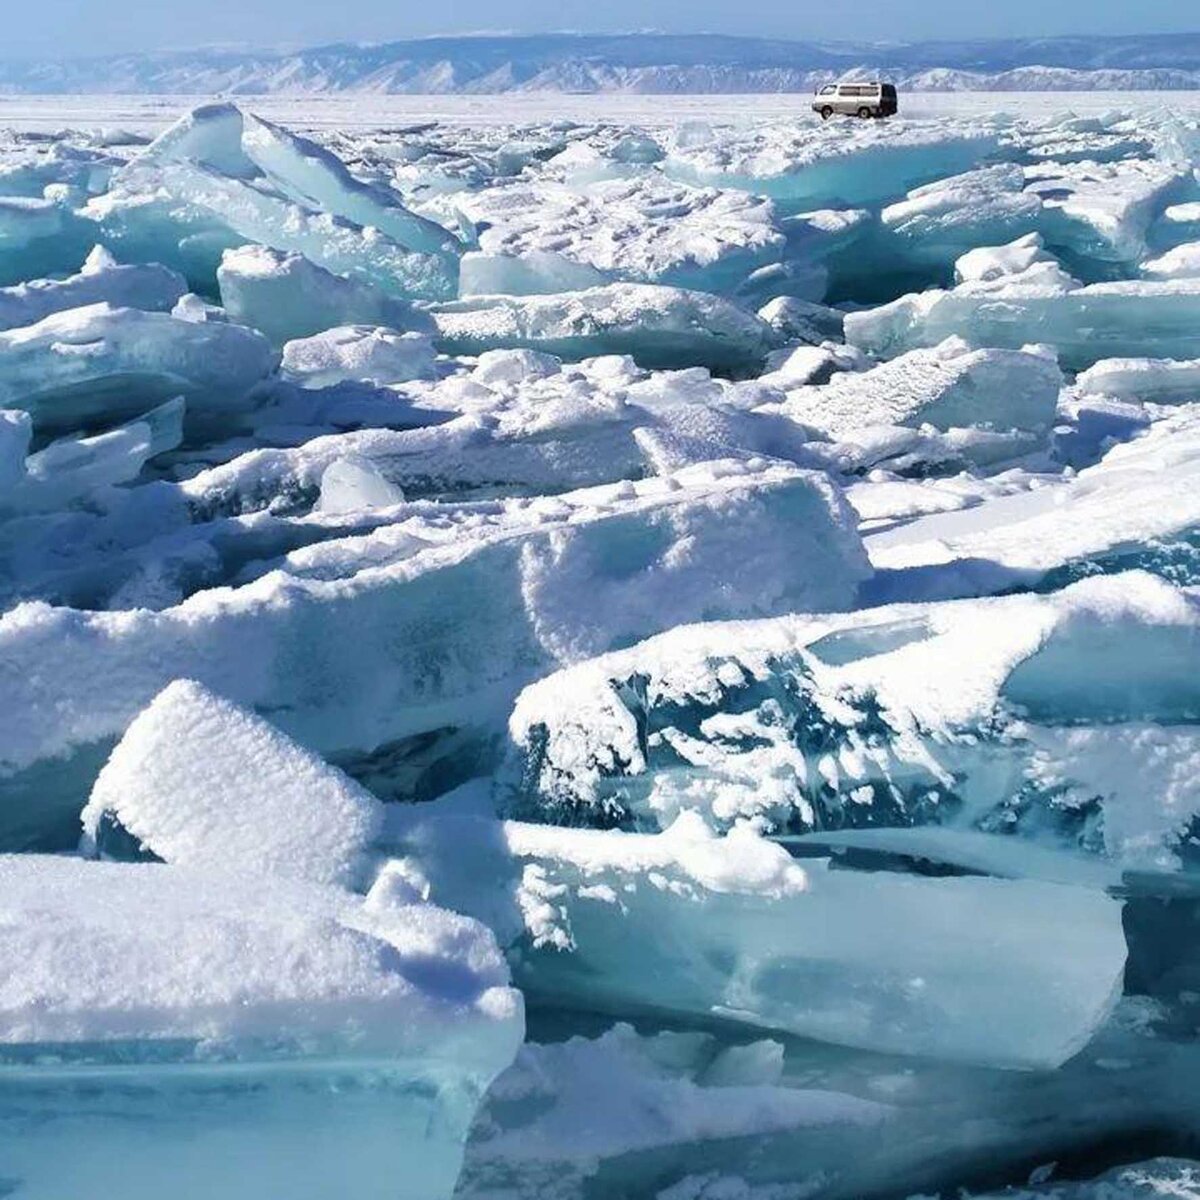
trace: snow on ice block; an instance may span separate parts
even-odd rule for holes
[[[1193,533],[1200,523],[1200,411],[1187,404],[1151,426],[1134,440],[1114,446],[1099,462],[1080,471],[1077,476],[1034,490],[995,498],[958,513],[930,514],[899,528],[868,535],[867,542],[873,563],[880,568],[905,569],[931,563],[949,567],[957,561],[984,561],[1004,568],[1008,583],[1042,581],[1054,569],[1090,563],[1092,569],[1120,570],[1140,565],[1138,557],[1162,539]]]
[[[782,341],[792,342],[797,341],[818,346],[827,341],[842,342],[844,314],[839,310],[814,302],[801,300],[791,296],[780,296],[769,302],[759,310],[758,315],[774,329]]]
[[[469,849],[470,818],[451,820],[453,841],[464,858],[456,867],[435,865],[429,879],[440,902],[463,903],[487,854],[514,859],[516,936],[508,951],[517,983],[532,1000],[592,1011],[650,1010],[690,1018],[714,1017],[876,1051],[1011,1068],[1055,1068],[1082,1048],[1107,1017],[1120,993],[1126,953],[1120,903],[1098,890],[1026,879],[946,878],[830,869],[823,859],[800,863],[744,823],[719,837],[691,812],[657,835],[504,822],[497,834],[478,818],[475,836],[491,850]]]
[[[599,285],[607,278],[656,283],[727,294],[735,290],[752,271],[781,259],[787,242],[768,200],[744,192],[691,187],[650,174],[571,187],[554,182],[513,181],[462,196],[460,206],[468,217],[481,226],[480,249],[485,253],[464,259],[461,294],[552,292]],[[512,282],[520,265],[527,268],[526,287],[484,286],[489,281],[504,283],[498,269],[506,259],[513,264]],[[587,272],[593,277],[585,282],[569,282],[572,266],[576,277]]]
[[[477,298],[434,306],[432,310],[442,348],[453,354],[479,354],[491,349],[530,348],[573,360],[604,354],[630,354],[644,367],[708,366],[715,369],[748,370],[760,365],[777,338],[763,320],[727,301],[706,293],[651,285],[620,283],[584,291],[547,296]]]
[[[1051,287],[1053,279],[1061,282],[1060,290],[1068,290],[1079,284],[1063,271],[1057,259],[1044,249],[1044,240],[1040,233],[1031,233],[1002,245],[978,246],[961,255],[955,262],[955,276],[957,283],[987,283],[1009,276],[1020,276],[1019,282],[1031,287],[1037,279]]]
[[[114,822],[164,862],[192,867],[231,870],[250,877],[277,876],[352,886],[366,878],[369,847],[380,827],[381,806],[373,796],[263,720],[189,680],[179,680],[166,687],[130,725],[100,773],[82,815],[85,850],[101,854]]]
[[[835,435],[850,429],[881,425],[931,425],[940,429],[970,426],[1042,429],[1052,424],[1063,379],[1053,354],[1038,350],[973,350],[959,339],[950,339],[933,349],[912,351],[865,372],[841,372],[824,385],[791,389],[782,410],[795,419]]]
[[[0,329],[31,325],[54,313],[102,302],[149,311],[169,312],[187,290],[186,282],[177,273],[157,264],[119,265],[106,250],[97,245],[89,255],[80,272],[64,280],[39,279],[0,290]]]
[[[1030,342],[1054,345],[1065,368],[1081,370],[1107,357],[1200,357],[1200,278],[1119,281],[1080,286],[1051,264],[1042,262],[1021,273],[984,280],[969,280],[948,291],[937,289],[908,295],[874,309],[846,314],[844,331],[848,342],[874,354],[891,357],[913,348],[935,346],[949,336],[961,337],[974,345],[1017,349]]]
[[[402,330],[432,331],[432,321],[409,304],[369,284],[326,271],[300,254],[279,252],[265,246],[251,245],[225,251],[217,272],[222,304],[234,320],[257,329],[278,345],[294,339],[309,337],[331,328],[352,324],[379,325]]]
[[[28,410],[37,429],[68,429],[99,420],[130,416],[176,393],[185,395],[191,416],[236,410],[251,387],[275,370],[276,356],[264,338],[250,329],[223,322],[190,323],[168,315],[101,303],[56,313],[31,326],[0,332],[0,405]]]
[[[366,899],[326,886],[161,865],[99,863],[24,854],[0,858],[0,957],[22,969],[7,972],[0,996],[0,1155],[6,1181],[31,1200],[100,1195],[146,1200],[168,1193],[193,1200],[217,1196],[249,1200],[273,1195],[322,1200],[351,1188],[355,1195],[422,1200],[450,1196],[460,1166],[463,1140],[486,1087],[512,1060],[522,1036],[521,1004],[490,932],[473,921],[424,904],[404,904],[378,888]]]
[[[1025,836],[1060,844],[1073,838],[1069,821],[1060,843],[1051,832],[1065,793],[1098,802],[1106,815],[1106,851],[1120,862],[1128,849],[1156,853],[1178,841],[1200,799],[1180,786],[1194,750],[1200,691],[1185,675],[1200,638],[1200,610],[1185,594],[1148,575],[1131,574],[1082,582],[1052,595],[886,607],[845,616],[791,617],[674,629],[645,642],[551,674],[522,691],[509,718],[509,760],[496,776],[495,795],[500,809],[518,817],[569,824],[663,828],[684,810],[698,811],[717,829],[750,818],[773,830],[820,830],[933,824],[1004,829],[1017,858]],[[1058,735],[1033,729],[1029,720],[1078,729],[1094,762],[1124,761],[1129,772],[1108,771],[1104,787],[1083,765],[1084,747],[1060,746]],[[1010,811],[1013,788],[1025,795],[1029,828]],[[1120,830],[1135,826],[1154,833],[1139,850]],[[1146,731],[1159,723],[1180,727],[1160,740]],[[1161,785],[1148,790],[1143,782],[1153,770]]]
[[[321,474],[320,493],[315,509],[324,513],[339,513],[359,511],[372,508],[385,508],[405,502],[402,491],[383,477],[370,461],[357,456],[336,458]]]
[[[1079,391],[1121,398],[1167,404],[1183,403],[1200,400],[1200,359],[1179,361],[1173,359],[1118,358],[1101,360],[1085,371],[1079,373],[1075,382]]]
[[[812,430],[772,411],[753,411],[766,398],[778,403],[784,396],[765,379],[737,382],[715,377],[703,368],[661,373],[644,373],[628,356],[606,356],[564,366],[557,357],[528,350],[485,351],[469,374],[450,375],[420,388],[418,407],[376,398],[390,424],[410,423],[424,428],[370,429],[313,438],[301,446],[251,451],[184,481],[179,487],[196,512],[244,513],[265,508],[283,497],[298,506],[311,502],[323,472],[334,459],[348,455],[371,462],[385,478],[411,495],[462,495],[462,489],[512,487],[551,493],[728,458],[774,457],[805,466],[824,465],[811,451]],[[809,347],[807,351],[829,370],[857,354]]]
[[[1146,232],[1153,218],[1185,174],[1180,167],[1163,162],[1132,158],[1114,163],[1081,162],[1075,163],[1044,162],[1025,168],[1028,192],[1041,198],[1045,212],[1040,226],[1051,243],[1083,256],[1111,261],[1138,262],[1146,252]]]
[[[0,618],[0,684],[16,718],[0,727],[0,759],[10,772],[120,735],[152,697],[175,678],[194,678],[234,702],[268,711],[284,730],[317,752],[374,750],[385,743],[443,728],[503,720],[496,711],[535,675],[685,620],[849,607],[867,570],[853,514],[825,475],[783,466],[723,462],[685,469],[670,475],[543,498],[446,505],[416,502],[373,533],[339,538],[292,552],[255,581],[238,588],[211,589],[165,611],[83,612],[37,604],[19,605]],[[48,784],[40,793],[49,813],[66,799]]]
[[[662,167],[670,176],[695,184],[744,190],[782,202],[789,208],[883,203],[925,182],[969,170],[999,146],[995,130],[965,122],[944,123],[895,121],[885,123],[867,122],[848,130],[839,123],[814,128],[797,122],[765,123],[690,141],[680,129]]]
[[[362,325],[335,327],[311,337],[289,341],[283,346],[281,376],[306,388],[321,388],[355,380],[382,385],[426,378],[432,375],[436,356],[430,338],[415,332],[400,333],[392,329]]]
[[[1142,272],[1150,277],[1169,278],[1192,277],[1200,275],[1200,243],[1195,241],[1178,245],[1158,257],[1144,261],[1141,265]]]

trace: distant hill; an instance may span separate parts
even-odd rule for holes
[[[896,43],[813,42],[712,35],[642,34],[436,37],[369,45],[332,45],[295,52],[207,50],[165,52],[55,61],[0,61],[0,93],[276,94],[328,92],[426,93],[559,92],[725,93],[810,91],[817,84],[845,75],[881,74],[910,90],[1063,90],[1200,89],[1200,38],[1200,34]]]

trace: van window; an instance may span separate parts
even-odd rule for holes
[[[825,96],[826,95],[832,95],[836,94],[837,89],[836,85],[828,84],[820,89],[819,95]]]

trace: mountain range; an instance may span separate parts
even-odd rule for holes
[[[219,94],[241,95],[334,92],[415,93],[571,92],[704,93],[803,92],[832,79],[852,75],[881,75],[912,91],[1200,89],[1200,33],[1114,37],[1084,36],[1026,39],[889,43],[789,40],[707,34],[685,35],[635,33],[611,35],[560,34],[443,36],[367,45],[338,44],[297,51],[202,49],[61,60],[0,60],[0,93]]]

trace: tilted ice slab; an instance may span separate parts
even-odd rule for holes
[[[228,104],[198,108],[162,135],[114,178],[110,191],[91,200],[82,212],[118,241],[171,261],[189,260],[198,274],[204,264],[239,242],[258,242],[281,251],[298,252],[334,273],[354,276],[397,296],[445,297],[456,294],[458,242],[447,231],[407,210],[395,193],[356,181],[339,161],[314,144],[248,116]],[[433,253],[421,247],[438,242]],[[391,236],[402,231],[407,241]]]
[[[63,429],[134,414],[176,393],[187,397],[192,415],[218,413],[239,406],[248,390],[273,371],[277,358],[266,340],[250,329],[222,322],[199,323],[177,319],[167,314],[100,303],[52,314],[34,325],[0,332],[0,407],[20,407],[31,413],[36,428]]]
[[[0,330],[35,324],[53,313],[103,302],[119,307],[129,307],[150,311],[169,312],[187,290],[185,282],[177,273],[156,264],[119,265],[106,250],[97,245],[89,255],[79,273],[63,280],[36,280],[0,290]]]
[[[642,1036],[622,1022],[598,1036],[523,1046],[514,1064],[494,1082],[468,1144],[457,1196],[482,1200],[504,1186],[521,1195],[537,1195],[548,1177],[562,1200],[576,1200],[601,1184],[610,1163],[619,1174],[629,1155],[644,1154],[660,1166],[667,1152],[677,1173],[687,1174],[697,1148],[715,1141],[777,1134],[796,1141],[796,1161],[809,1165],[818,1145],[833,1159],[849,1137],[872,1138],[893,1110],[887,1105],[824,1089],[791,1086],[783,1081],[784,1046],[767,1039],[724,1046],[711,1033],[671,1031]],[[662,1177],[651,1170],[633,1186],[658,1187]]]
[[[841,121],[818,127],[805,122],[760,122],[743,130],[680,130],[663,165],[669,175],[699,185],[741,189],[798,207],[826,205],[879,203],[898,197],[919,184],[970,169],[998,146],[997,136],[985,125],[895,122],[864,122],[847,130]]]
[[[316,210],[333,213],[366,228],[373,228],[410,250],[437,255],[453,256],[459,249],[458,239],[445,228],[407,209],[398,193],[382,185],[365,183],[355,178],[338,158],[314,142],[247,113],[242,113],[241,147],[254,164],[259,167],[276,186],[294,200]]]
[[[1200,524],[1200,410],[1188,405],[1151,425],[1139,438],[1113,447],[1098,463],[1057,484],[1021,494],[992,499],[971,510],[925,516],[903,527],[872,535],[867,542],[876,567],[902,569],[926,565],[985,562],[1007,570],[1010,580],[1035,581],[1056,568],[1084,562],[1138,565],[1136,555],[1158,541],[1196,531]]]
[[[1081,370],[1106,357],[1200,357],[1200,279],[1134,280],[1080,286],[1044,262],[1022,273],[985,280],[969,280],[948,291],[939,289],[912,294],[875,309],[847,314],[845,326],[846,341],[872,353],[890,357],[914,348],[933,346],[951,336],[962,337],[973,345],[1016,349],[1030,342],[1054,344],[1065,367]]]
[[[258,242],[284,252],[298,252],[331,272],[358,278],[398,297],[443,298],[456,293],[457,259],[411,252],[375,230],[363,228],[339,216],[303,206],[251,182],[232,178],[190,163],[164,165],[156,174],[169,194],[185,199],[187,204],[207,211],[241,241]],[[93,201],[91,207],[104,212],[108,196]],[[136,220],[136,209],[129,220]]]
[[[1096,259],[1136,262],[1146,254],[1146,233],[1150,223],[1185,176],[1180,167],[1160,161],[1136,158],[1114,163],[1081,162],[1068,164],[1047,162],[1026,168],[1027,191],[1041,198],[1045,211],[1040,227],[1051,242]]]
[[[166,687],[130,725],[100,773],[82,816],[85,850],[103,854],[115,824],[164,862],[190,867],[235,871],[251,878],[266,875],[354,887],[366,878],[370,846],[381,826],[380,802],[359,786],[263,720],[188,680],[179,680]]]
[[[794,617],[672,630],[635,647],[567,668],[528,687],[518,698],[509,721],[510,759],[496,780],[499,805],[515,814],[565,823],[660,828],[691,808],[719,829],[751,817],[780,832],[943,823],[959,828],[996,827],[1057,844],[1083,842],[1128,863],[1167,865],[1200,801],[1200,791],[1186,782],[1196,754],[1200,693],[1182,665],[1196,653],[1200,616],[1193,598],[1148,575],[1126,575],[1082,582],[1053,595],[889,607],[842,617]],[[1098,807],[1105,817],[1099,846],[1090,827]]]
[[[183,439],[185,405],[182,397],[175,397],[130,422],[94,435],[59,438],[22,460],[20,473],[0,480],[0,514],[55,513],[103,491],[136,479],[149,459],[179,446]],[[27,414],[18,410],[0,410],[0,419],[6,414],[26,418],[17,425],[18,438],[8,441],[11,449],[18,442],[23,428],[26,445],[33,428]],[[24,543],[22,528],[12,540]],[[14,429],[11,420],[5,423],[6,432]],[[0,541],[9,542],[7,531]]]
[[[883,208],[881,222],[891,234],[909,244],[905,251],[940,263],[957,246],[959,253],[974,245],[1005,240],[1036,229],[1043,208],[1041,199],[1025,190],[1025,173],[1018,164],[1002,163],[932,182],[910,191],[904,199]]]
[[[402,330],[431,331],[432,323],[409,304],[369,284],[330,273],[298,253],[282,253],[265,246],[251,245],[225,251],[216,274],[223,305],[233,320],[259,330],[276,344],[315,335],[333,327],[352,324],[379,325]]]
[[[832,434],[873,425],[928,424],[940,429],[970,426],[1035,429],[1048,427],[1054,418],[1062,376],[1052,353],[1036,350],[973,350],[958,339],[950,339],[933,349],[912,351],[865,372],[841,372],[823,386],[805,386],[791,390],[781,410],[795,419]]]
[[[387,186],[358,180],[336,156],[314,142],[225,102],[200,106],[180,118],[133,160],[128,175],[145,166],[164,167],[170,164],[190,163],[239,180],[264,179],[289,199],[309,209],[343,217],[361,227],[375,229],[407,249],[434,254],[454,254],[458,248],[457,240],[448,230],[408,210],[397,192]]]
[[[485,224],[478,241],[486,255],[516,257],[520,263],[530,255],[551,254],[595,271],[597,284],[607,279],[634,280],[729,293],[753,270],[780,259],[786,243],[769,201],[743,192],[691,187],[653,176],[574,187],[552,182],[515,181],[462,196],[460,207],[475,223]],[[471,280],[474,272],[465,262],[462,295],[478,294],[487,290]],[[542,291],[561,290],[544,285]]]
[[[490,932],[473,921],[395,895],[384,879],[365,900],[340,889],[286,879],[156,865],[109,864],[23,854],[0,857],[0,955],[23,966],[0,985],[0,1154],[7,1179],[33,1200],[99,1193],[148,1200],[167,1191],[194,1200],[218,1194],[243,1200],[278,1194],[318,1200],[350,1184],[357,1195],[422,1200],[451,1196],[468,1127],[488,1083],[511,1061],[523,1034],[521,1005]]]
[[[759,365],[775,342],[773,331],[758,317],[717,296],[678,288],[622,283],[570,293],[520,297],[492,296],[437,305],[432,310],[442,348],[453,354],[477,354],[497,348],[530,348],[572,360],[604,354],[630,354],[644,367],[708,366],[717,369],[747,370]]]
[[[262,576],[240,588],[214,588],[165,611],[83,612],[40,604],[19,605],[0,619],[2,688],[17,719],[5,725],[0,754],[8,775],[116,738],[155,694],[176,677],[194,678],[236,703],[272,712],[281,728],[318,752],[365,752],[442,728],[487,725],[519,687],[554,665],[579,659],[683,620],[850,606],[866,568],[853,517],[827,476],[786,467],[729,462],[543,499],[442,506],[426,502],[390,512],[390,523],[372,533],[331,540],[259,565]],[[24,785],[13,779],[6,818],[55,828],[76,787],[67,774],[59,784],[42,784],[37,799],[22,800]]]
[[[832,870],[821,860],[803,865],[743,824],[718,838],[695,813],[682,815],[661,834],[559,828],[440,814],[435,807],[399,833],[441,903],[472,904],[496,922],[520,987],[536,1001],[593,1011],[654,1011],[687,1018],[717,1017],[844,1045],[1006,1067],[1055,1067],[1080,1049],[1107,1016],[1120,990],[1125,953],[1120,904],[1100,891],[1023,879],[945,878]],[[507,879],[511,900],[491,898],[478,881]]]

